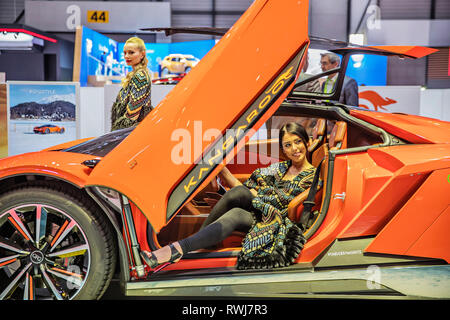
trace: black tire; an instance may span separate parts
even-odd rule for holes
[[[50,132],[50,130],[48,128],[45,130],[45,134],[51,133]]]
[[[191,67],[186,67],[184,72],[187,73],[191,71]]]
[[[61,128],[59,132],[61,134],[63,134],[65,132],[65,128]]]
[[[161,70],[161,77],[166,77],[170,74],[172,73],[165,67]]]
[[[0,267],[0,298],[20,299],[33,297],[37,299],[54,298],[89,300],[101,298],[108,286],[114,273],[117,256],[116,244],[109,224],[93,200],[81,191],[57,183],[43,182],[33,182],[33,184],[25,184],[0,195],[0,261],[3,261],[3,267]],[[26,236],[21,235],[11,222],[15,218],[21,221],[32,241],[26,241]],[[69,226],[73,226],[67,235],[58,237],[56,230],[63,221],[69,221]],[[5,259],[16,253],[6,248],[21,249],[24,253],[13,263],[5,266]],[[13,289],[8,289],[8,283],[16,279],[22,268],[25,272],[22,280],[17,280],[18,285]],[[25,288],[29,288],[25,278],[32,282],[36,291],[31,294],[27,293]],[[49,281],[56,283],[54,288],[62,289],[61,295],[55,294],[48,285]],[[40,217],[45,215],[45,224],[31,211],[35,205],[35,212],[44,212]],[[67,279],[70,272],[79,278],[77,285]],[[40,240],[36,240],[37,229],[44,233]],[[48,281],[38,289],[39,281],[43,283],[44,278]],[[70,228],[63,225],[59,227],[64,232]],[[45,225],[45,230],[38,229],[36,225]],[[61,253],[68,250],[72,250],[70,255]],[[61,266],[60,260],[67,261],[65,266]],[[79,273],[73,271],[75,266],[80,268]],[[37,280],[32,275],[41,272]],[[31,264],[30,271],[24,269]],[[80,248],[77,252],[72,248]],[[32,278],[27,277],[31,274]]]

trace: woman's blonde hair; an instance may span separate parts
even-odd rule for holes
[[[137,71],[142,69],[146,71],[147,71],[148,60],[146,56],[146,51],[145,42],[141,39],[137,37],[131,37],[126,41],[125,45],[130,44],[134,44],[137,46],[138,50],[144,53],[144,56],[140,63],[137,64],[133,69],[133,70],[128,73],[124,79],[122,79],[122,87],[126,88],[128,84],[131,79]]]

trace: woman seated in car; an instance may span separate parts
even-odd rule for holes
[[[311,186],[315,171],[315,167],[311,165],[308,159],[307,143],[309,138],[304,128],[295,122],[289,122],[280,129],[279,136],[280,148],[288,160],[276,163],[264,168],[259,168],[252,173],[249,179],[242,184],[225,166],[219,174],[220,178],[231,188],[216,204],[198,232],[186,238],[152,252],[142,251],[141,255],[144,260],[152,269],[176,262],[186,253],[213,246],[228,237],[234,231],[243,231],[247,234],[242,243],[242,248],[238,258],[237,269],[270,268],[287,266],[294,263],[306,241],[300,228],[288,218],[287,213],[288,204],[293,198],[307,189]]]

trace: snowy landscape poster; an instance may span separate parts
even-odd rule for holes
[[[56,145],[74,140],[78,138],[78,128],[77,121],[78,117],[77,106],[78,104],[79,84],[72,82],[8,82],[8,98],[9,114],[8,137],[8,153],[10,156],[27,152],[38,151]]]

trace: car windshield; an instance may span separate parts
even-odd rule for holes
[[[296,92],[304,92],[324,94],[332,95],[334,93],[337,82],[339,70],[341,66],[342,56],[334,53],[321,46],[317,47],[314,46],[314,42],[312,42],[307,54],[305,63],[295,85],[294,90]],[[327,73],[328,71],[332,72],[333,70],[337,71],[333,73]]]
[[[87,154],[102,157],[104,157],[127,137],[135,127],[114,131],[99,137],[68,148],[60,151],[69,152]]]
[[[303,68],[291,93],[291,97],[297,97],[323,100],[327,102],[331,101],[350,106],[368,108],[359,103],[359,87],[370,86],[382,86],[386,85],[387,64],[387,56],[397,54],[381,51],[374,51],[373,48],[368,49],[360,46],[333,40],[311,37],[311,41]]]

